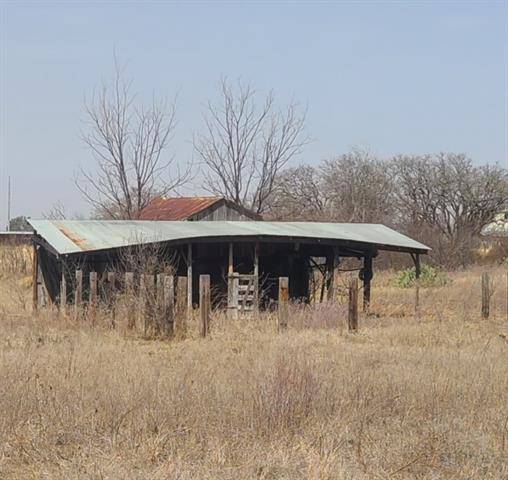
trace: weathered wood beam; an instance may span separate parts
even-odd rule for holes
[[[32,303],[33,311],[36,312],[38,307],[38,269],[39,271],[38,262],[38,246],[35,242],[33,245],[32,278]]]
[[[187,249],[187,307],[189,316],[192,312],[193,306],[193,260],[192,258],[193,254],[192,243],[189,243]]]
[[[278,327],[279,333],[287,328],[288,320],[288,311],[289,289],[289,281],[288,277],[280,277],[279,280],[278,310]]]
[[[363,311],[367,312],[369,308],[371,299],[371,281],[373,277],[373,271],[372,256],[369,252],[364,258],[364,265],[362,273],[363,281]]]
[[[202,337],[206,337],[209,333],[210,311],[211,310],[210,303],[210,275],[200,275],[199,280],[199,299],[201,327],[201,333]]]

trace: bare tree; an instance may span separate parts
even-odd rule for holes
[[[494,215],[508,204],[508,172],[497,165],[474,166],[472,160],[461,154],[441,154],[433,156],[400,156],[394,159],[392,163],[397,187],[396,191],[400,221],[408,232],[417,231],[426,233],[439,263],[451,266],[455,264],[465,265],[470,259],[471,248],[478,237],[482,227],[492,219]]]
[[[125,78],[122,70],[115,59],[115,69],[113,81],[109,84],[104,83],[99,91],[95,93],[90,101],[85,101],[84,108],[86,120],[86,128],[82,135],[82,140],[91,152],[96,162],[96,168],[82,168],[76,179],[77,186],[99,217],[117,219],[134,219],[143,208],[156,196],[166,194],[181,185],[188,179],[188,170],[183,173],[176,166],[173,158],[165,154],[175,126],[175,104],[154,97],[149,105],[136,106],[135,95],[132,91],[132,81]]]
[[[293,101],[283,110],[276,110],[273,93],[268,94],[260,104],[256,103],[256,92],[251,86],[240,83],[234,88],[226,79],[222,79],[220,86],[222,99],[219,105],[208,103],[204,117],[207,133],[194,136],[194,146],[205,167],[205,188],[213,194],[222,196],[258,213],[263,213],[268,199],[273,192],[275,178],[291,159],[301,153],[303,147],[309,140],[304,131],[305,113],[299,113],[297,104]]]
[[[321,168],[308,165],[300,165],[302,166],[288,168],[282,171],[276,178],[273,194],[269,199],[267,203],[267,217],[275,220],[296,221],[300,220],[305,221],[325,221],[330,219],[328,207],[329,201],[324,188]]]
[[[386,162],[377,158],[367,150],[356,148],[350,152],[330,160],[325,161],[322,169],[324,193],[328,199],[328,208],[329,218],[335,221],[348,222],[384,223],[390,224],[394,214],[393,189],[393,183]]]
[[[52,205],[48,210],[42,213],[43,218],[50,220],[63,220],[67,218],[67,211],[65,206],[62,202],[58,201]]]

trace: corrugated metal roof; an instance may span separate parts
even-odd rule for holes
[[[248,222],[236,221],[196,222],[136,221],[81,221],[59,220],[29,220],[30,223],[39,235],[59,254],[70,254],[103,250],[144,243],[191,241],[197,239],[231,238],[231,240],[249,237],[262,238],[282,238],[337,241],[362,243],[377,246],[379,249],[426,253],[430,248],[383,225],[377,224],[356,224],[293,222],[270,222],[256,221]]]
[[[212,206],[223,198],[218,197],[178,197],[168,198],[158,197],[153,200],[141,211],[139,216],[140,220],[153,220],[176,221],[186,220],[198,213]]]

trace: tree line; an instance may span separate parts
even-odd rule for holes
[[[140,104],[129,80],[115,63],[115,74],[111,83],[105,83],[84,103],[85,122],[81,138],[91,153],[92,163],[82,167],[76,178],[76,185],[92,207],[97,218],[132,219],[155,197],[169,194],[192,179],[196,171],[201,171],[203,190],[222,196],[269,219],[289,220],[382,223],[415,237],[432,247],[435,261],[446,266],[464,265],[470,261],[470,252],[477,242],[480,229],[499,211],[508,206],[508,171],[498,165],[476,165],[466,155],[454,153],[419,155],[401,155],[384,160],[363,149],[357,149],[319,163],[293,165],[310,139],[305,129],[306,111],[295,101],[280,107],[273,92],[261,96],[250,84],[221,79],[217,102],[208,102],[203,109],[203,129],[192,138],[198,165],[183,167],[168,153],[176,124],[176,102],[154,97],[149,104]]]

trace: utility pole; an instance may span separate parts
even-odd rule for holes
[[[8,178],[8,196],[7,219],[7,231],[10,231],[10,226],[11,206],[11,180],[9,175]]]

